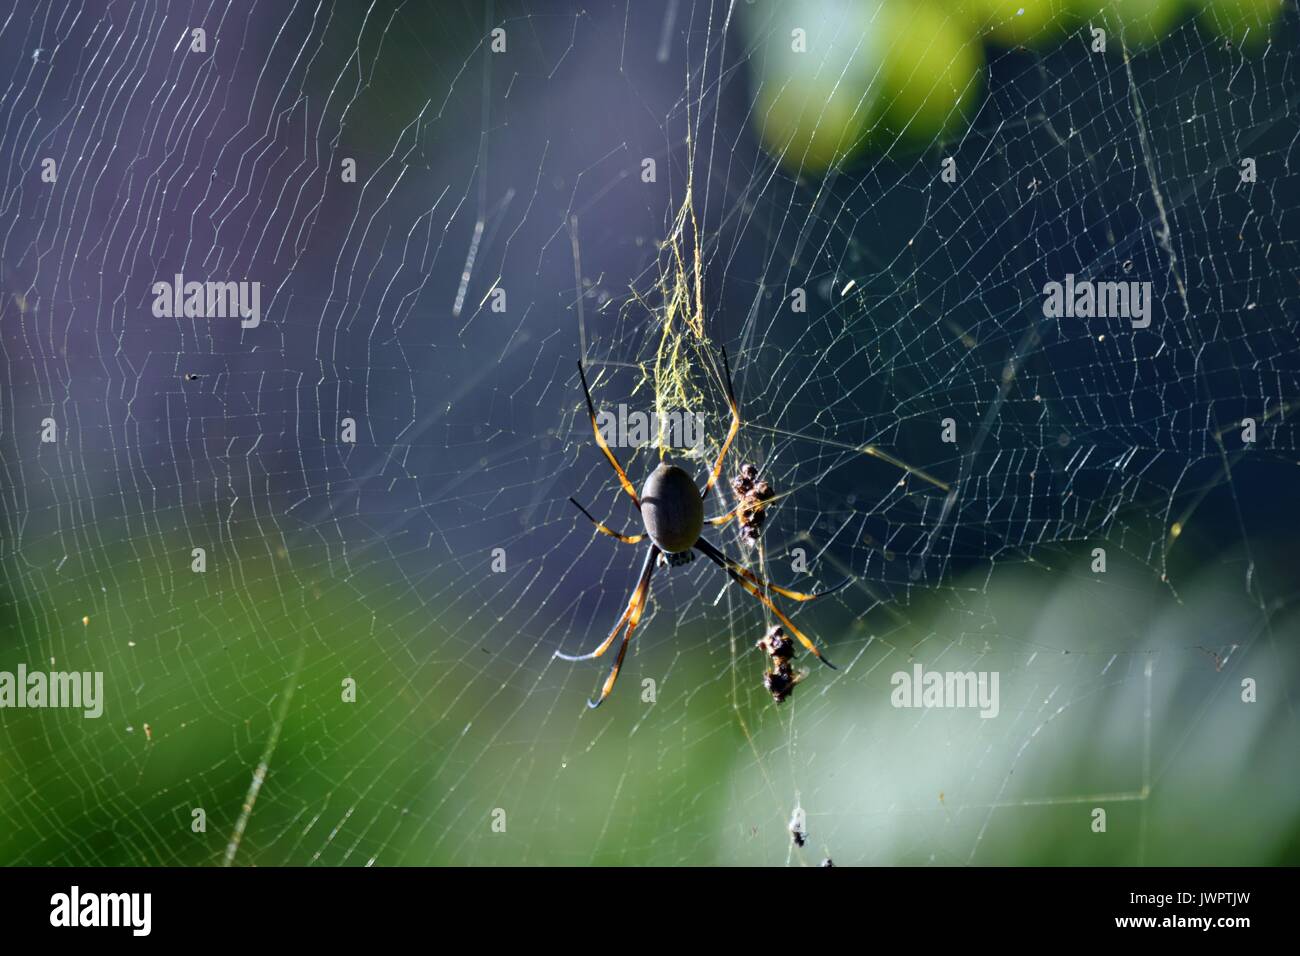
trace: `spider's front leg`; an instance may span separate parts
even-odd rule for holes
[[[600,431],[583,364],[579,359],[578,368],[595,440],[597,444],[615,471],[623,489],[639,510],[640,500],[629,478],[610,448]]]
[[[705,518],[705,524],[716,527],[726,525],[737,517],[738,513],[738,508],[734,508],[729,511],[721,515],[711,518]]]
[[[737,402],[734,393],[726,350],[724,345],[722,351],[724,366],[727,398],[731,413],[731,424],[725,440],[720,450],[718,457],[701,494],[701,498],[707,498],[709,492],[720,476],[722,471],[727,453],[740,427],[740,415]],[[718,520],[718,525],[726,522]]]
[[[568,498],[592,523],[602,533],[615,538],[626,544],[637,544],[645,538],[645,534],[627,535],[614,531],[596,519],[578,502],[573,497]]]

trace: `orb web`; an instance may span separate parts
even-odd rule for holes
[[[1289,3],[1262,42],[1235,45],[1189,16],[1148,44],[1114,29],[1102,53],[1085,21],[1027,45],[987,42],[959,120],[926,135],[873,113],[829,161],[763,141],[793,13],[771,4],[326,5],[22,4],[0,23],[8,75],[2,108],[0,511],[4,661],[105,673],[105,716],[0,710],[0,859],[25,864],[790,863],[1267,862],[1293,852],[1295,582],[1285,573],[1297,447],[1296,15]],[[708,514],[732,508],[731,477],[751,462],[774,491],[758,548],[745,546],[732,525],[705,531],[731,558],[791,589],[852,583],[822,602],[779,603],[840,668],[797,657],[803,680],[779,707],[763,687],[768,612],[706,559],[660,570],[614,694],[589,712],[610,658],[575,664],[552,658],[595,648],[626,606],[644,552],[596,533],[568,497],[618,531],[641,527],[592,438],[575,365],[584,361],[599,411],[699,415],[704,441],[666,445],[660,435],[614,449],[637,488],[662,455],[680,459],[702,484],[729,424],[720,357],[726,347],[743,421]],[[154,314],[152,284],[173,278],[261,283],[260,322]],[[894,675],[915,669],[998,674],[998,714],[893,706]],[[1151,323],[1043,314],[1045,284],[1076,280],[1150,282]],[[1107,808],[1113,840],[1089,840],[1093,808]],[[1216,835],[1192,847],[1181,836],[1210,819]],[[806,819],[808,846],[791,844],[791,816]],[[1263,684],[1260,702],[1242,706],[1243,679]],[[805,122],[822,132],[841,119],[830,109]],[[867,13],[861,36],[890,42]],[[1252,813],[1230,813],[1251,782]]]

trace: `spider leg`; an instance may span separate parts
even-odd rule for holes
[[[583,365],[580,359],[578,367],[591,423],[596,442],[616,472],[623,489],[632,500],[635,506],[640,507],[640,500],[626,473],[604,439],[597,424],[596,414],[586,378]]]
[[[704,539],[700,538],[694,547],[721,567],[739,584],[747,591],[762,602],[800,642],[805,648],[824,664],[834,669],[838,669],[820,651],[756,585],[734,570],[726,556]]]
[[[599,706],[611,693],[620,672],[629,644],[647,603],[650,579],[656,565],[660,549],[652,544],[650,549],[637,586],[632,596],[626,615],[626,628],[618,656],[605,681],[600,695],[597,699],[588,701],[588,708],[593,709]]]
[[[728,570],[741,575],[749,581],[767,591],[772,591],[792,600],[802,602],[814,600],[837,592],[847,586],[853,579],[849,577],[832,587],[820,591],[808,593],[788,589],[765,580],[723,554],[723,558],[727,563]]]
[[[720,476],[726,455],[740,427],[740,416],[738,407],[734,394],[725,345],[722,350],[724,366],[727,396],[732,418],[730,428],[702,493],[702,497],[707,497],[708,493]]]
[[[722,515],[706,519],[705,523],[712,526],[722,526],[727,524],[736,518],[738,513],[738,508],[733,509]]]
[[[571,662],[577,662],[599,658],[607,651],[627,620],[632,610],[632,604],[630,600],[628,606],[606,639],[594,651],[581,655],[569,655],[557,650],[552,657]]]
[[[596,527],[600,532],[617,539],[628,544],[635,544],[641,542],[645,536],[644,534],[629,535],[622,534],[612,530],[597,520],[579,503],[573,497],[568,498]]]

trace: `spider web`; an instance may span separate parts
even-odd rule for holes
[[[1300,841],[1295,794],[1297,336],[1296,11],[1288,1],[1270,32],[1243,47],[1187,15],[1148,45],[1114,27],[1103,54],[1082,20],[1025,46],[989,40],[963,115],[939,132],[872,118],[824,170],[796,142],[766,147],[758,136],[784,83],[792,27],[809,30],[808,69],[840,97],[854,81],[830,35],[857,40],[870,79],[883,43],[877,4],[666,3],[19,4],[2,16],[0,306],[0,665],[104,672],[105,715],[0,709],[0,861],[19,864],[784,863],[1295,863]],[[727,347],[743,423],[708,513],[726,512],[735,470],[752,462],[775,491],[759,549],[745,548],[732,525],[705,531],[730,557],[786,586],[809,591],[851,578],[832,598],[784,607],[840,669],[797,658],[805,677],[786,704],[772,703],[756,643],[773,619],[707,560],[658,571],[618,686],[601,709],[585,709],[609,663],[555,660],[599,645],[625,606],[644,552],[597,534],[566,499],[630,534],[640,523],[592,440],[574,363],[585,360],[598,408],[701,414],[703,448],[670,453],[702,481],[727,429],[720,348]],[[999,714],[891,707],[892,675],[915,667],[1000,675]],[[1152,282],[1152,322],[1044,316],[1042,289],[1065,277]],[[186,279],[261,282],[261,323],[151,315],[153,282]],[[636,486],[661,458],[653,442],[616,450]],[[786,821],[805,814],[809,845],[794,848]]]

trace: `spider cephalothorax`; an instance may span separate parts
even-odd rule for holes
[[[753,527],[754,541],[762,523],[761,513],[771,495],[765,484],[766,496],[743,515],[740,505],[718,518],[704,519],[704,500],[721,475],[726,455],[740,427],[739,411],[732,388],[726,350],[722,350],[727,397],[731,413],[731,425],[702,491],[697,489],[689,474],[678,466],[662,462],[647,479],[639,496],[600,431],[583,364],[579,362],[580,375],[595,441],[614,470],[622,488],[639,511],[643,527],[641,534],[628,535],[616,532],[595,519],[577,500],[569,499],[602,533],[628,544],[637,544],[648,538],[650,543],[637,585],[621,618],[603,643],[589,654],[573,656],[556,651],[555,657],[575,661],[598,658],[610,648],[620,631],[624,631],[623,642],[599,697],[588,704],[594,708],[606,699],[614,687],[633,633],[643,615],[648,598],[650,578],[662,555],[670,567],[684,562],[694,549],[724,569],[730,578],[765,605],[807,650],[828,666],[835,667],[768,597],[770,591],[796,601],[808,601],[840,589],[848,580],[825,592],[803,593],[773,585],[730,559],[700,535],[705,525],[721,526],[740,516],[743,528]],[[789,675],[790,689],[797,679]]]

